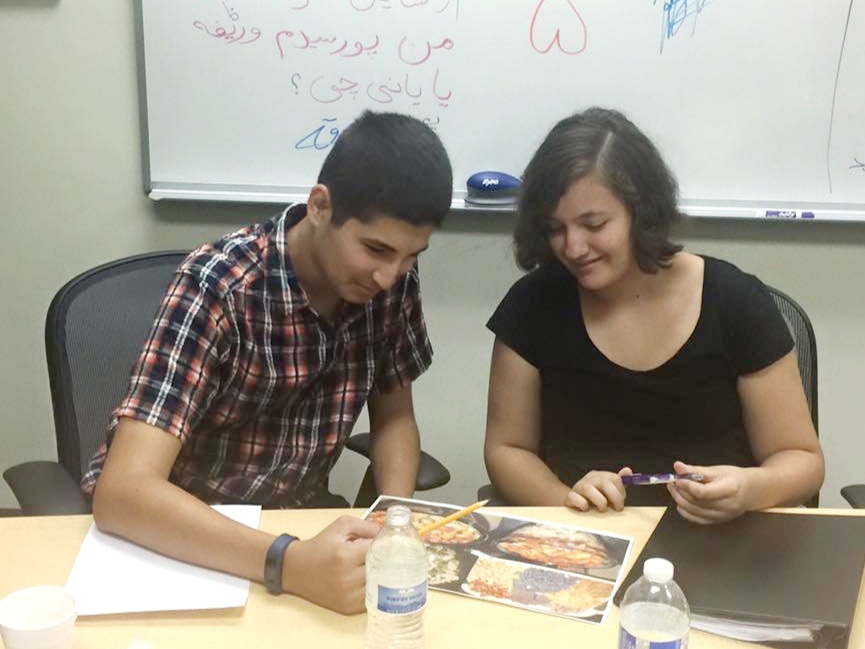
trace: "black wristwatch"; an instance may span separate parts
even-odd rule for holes
[[[264,572],[264,582],[267,589],[271,594],[279,595],[283,592],[282,585],[282,577],[285,552],[289,545],[299,539],[295,536],[284,533],[278,536],[271,544],[266,554]]]

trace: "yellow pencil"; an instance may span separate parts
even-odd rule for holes
[[[418,532],[420,536],[423,536],[431,531],[443,526],[448,523],[463,517],[481,507],[485,506],[488,502],[488,500],[483,500],[466,507],[422,528]]]

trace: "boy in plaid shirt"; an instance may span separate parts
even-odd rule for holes
[[[327,478],[364,404],[369,408],[374,478],[379,492],[408,496],[413,492],[419,460],[418,430],[413,413],[411,383],[430,365],[432,353],[421,310],[417,258],[451,206],[452,176],[447,155],[437,136],[418,119],[396,114],[366,112],[343,132],[328,155],[306,204],[295,204],[267,222],[248,227],[194,250],[178,269],[164,297],[149,337],[134,368],[127,395],[113,416],[106,445],[97,450],[82,484],[93,497],[94,517],[100,528],[179,559],[265,582],[271,590],[291,592],[345,614],[364,610],[364,556],[379,526],[353,518],[340,518],[312,539],[295,542],[240,525],[214,511],[207,503],[255,503],[270,507],[315,507],[348,503],[327,491]]]

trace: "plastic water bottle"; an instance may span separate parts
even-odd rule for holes
[[[690,624],[690,610],[683,592],[673,579],[674,569],[672,562],[661,558],[651,558],[645,561],[643,568],[643,576],[633,583],[626,592],[621,604],[619,649],[687,649]]]
[[[384,527],[371,544],[366,559],[366,606],[368,618],[365,645],[366,649],[424,649],[423,614],[427,598],[428,574],[429,566],[425,545],[412,525],[410,508],[402,505],[393,505],[387,509]]]

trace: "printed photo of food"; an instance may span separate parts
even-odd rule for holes
[[[507,559],[526,561],[541,566],[546,566],[566,571],[616,581],[630,545],[629,540],[565,526],[557,526],[545,523],[528,522],[517,519],[505,519],[497,526],[495,534],[490,536],[482,549],[488,554]]]
[[[612,583],[574,575],[551,569],[536,567],[480,555],[468,575],[462,587],[465,592],[477,597],[567,617],[578,617],[600,624],[610,599],[613,587]]]
[[[427,543],[427,550],[430,568],[428,580],[429,586],[439,586],[456,583],[460,581],[464,567],[469,557],[452,547],[441,545],[435,545]]]
[[[460,593],[460,584],[475,561],[474,557],[467,550],[486,538],[489,525],[486,519],[478,515],[469,515],[462,519],[450,522],[424,535],[424,541],[427,547],[430,569],[428,586]],[[412,511],[412,524],[418,530],[441,520],[461,508],[448,505],[408,499],[379,498],[364,518],[383,525],[388,505],[400,503],[409,506]]]
[[[456,520],[447,523],[443,526],[429,532],[424,539],[428,544],[447,545],[463,545],[472,543],[481,538],[481,532],[470,524],[462,521]],[[417,509],[422,506],[409,503],[412,510],[412,524],[417,530],[444,518],[449,512],[445,512],[440,515]],[[387,505],[385,508],[372,512],[367,519],[380,524],[384,523]],[[388,503],[393,504],[394,500]]]
[[[632,539],[593,530],[486,512],[480,509],[428,532],[424,536],[429,562],[429,588],[598,624],[602,623],[610,604],[611,596],[632,545]],[[387,507],[393,504],[405,504],[412,510],[412,524],[419,530],[460,510],[460,506],[409,499],[380,497],[366,513],[365,518],[383,524]]]

